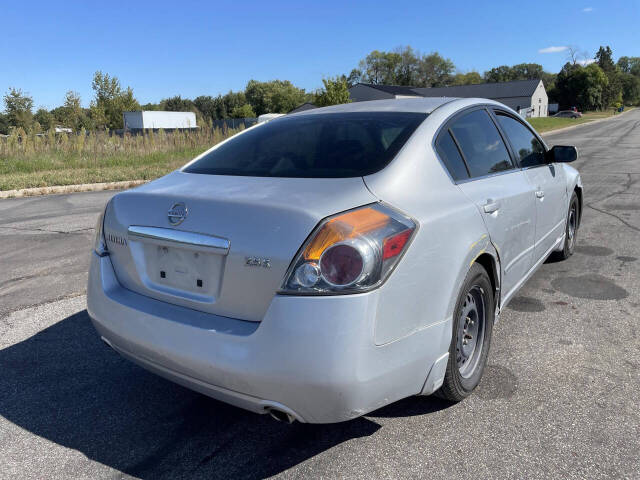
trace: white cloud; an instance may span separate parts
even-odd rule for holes
[[[595,62],[597,60],[593,59],[586,59],[582,60],[578,60],[577,63],[583,66],[585,66]]]
[[[584,7],[582,11],[586,13],[592,12],[595,9],[592,7],[586,7],[585,9]]]
[[[556,53],[565,51],[569,48],[566,46],[552,46],[544,48],[538,50],[538,52],[543,54],[546,53]]]

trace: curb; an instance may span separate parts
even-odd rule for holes
[[[568,131],[585,126],[607,121],[615,119],[632,111],[635,111],[637,107],[636,108],[632,108],[621,113],[606,118],[598,119],[571,126],[545,132],[540,133],[541,136],[545,136],[552,135],[563,132]]]
[[[97,191],[125,189],[130,188],[149,182],[151,180],[131,180],[129,181],[111,182],[87,184],[83,184],[59,186],[42,187],[30,188],[15,190],[0,191],[0,199],[17,198],[42,195]]]

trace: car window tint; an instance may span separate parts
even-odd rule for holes
[[[385,148],[388,148],[402,131],[402,127],[395,127],[383,128],[381,136],[381,140]]]
[[[530,167],[545,164],[544,151],[543,145],[527,127],[512,117],[497,112],[497,117],[500,124],[511,144],[515,152],[521,167]]]
[[[395,156],[427,115],[423,113],[405,112],[351,112],[347,113],[319,113],[287,116],[276,119],[238,135],[214,149],[183,170],[188,173],[266,177],[291,177],[324,178],[354,177],[372,174],[384,168]]]
[[[507,149],[495,125],[485,110],[476,110],[454,121],[450,128],[461,149],[470,171],[471,177],[478,177],[510,169],[512,165]]]
[[[464,161],[448,130],[446,130],[440,134],[436,143],[436,148],[439,155],[449,172],[451,176],[454,180],[461,180],[469,177]]]

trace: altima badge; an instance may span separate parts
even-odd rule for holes
[[[175,204],[169,209],[168,214],[168,220],[171,225],[176,226],[182,223],[185,219],[188,213],[188,210],[185,204],[181,202]]]

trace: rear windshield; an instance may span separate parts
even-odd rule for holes
[[[388,164],[427,115],[423,113],[403,112],[357,112],[353,113],[334,113],[302,115],[278,118],[239,135],[213,150],[183,170],[189,173],[266,177],[301,177],[324,178],[355,177],[376,173]]]

